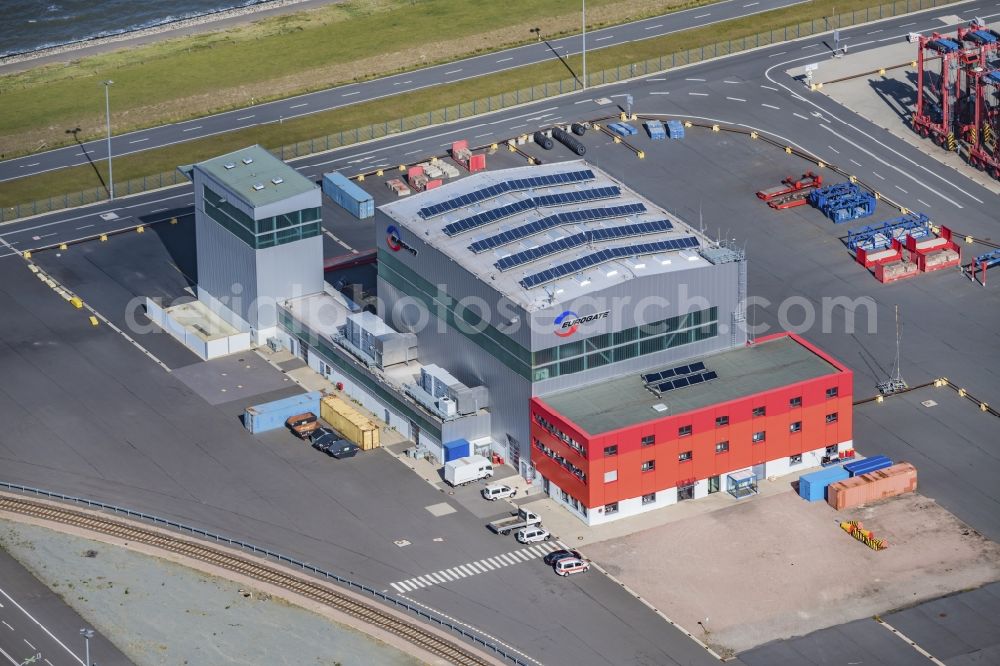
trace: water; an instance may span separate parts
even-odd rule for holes
[[[172,0],[166,2],[131,0],[2,0],[3,20],[0,20],[0,56],[33,51],[38,49],[137,30],[230,8],[258,4],[268,0]]]

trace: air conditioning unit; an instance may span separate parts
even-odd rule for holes
[[[277,352],[283,349],[283,345],[279,339],[275,337],[269,337],[267,340],[267,344],[272,352]]]
[[[451,398],[443,397],[438,400],[437,402],[439,410],[446,416],[450,417],[457,415],[457,405]]]

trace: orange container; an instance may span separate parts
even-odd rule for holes
[[[904,462],[885,469],[862,475],[831,484],[828,490],[828,503],[837,511],[875,502],[887,498],[915,491],[917,486],[917,473],[915,467]]]

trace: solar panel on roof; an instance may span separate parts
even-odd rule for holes
[[[703,362],[696,362],[689,366],[691,372],[700,372],[705,370],[705,366]]]
[[[510,231],[510,236],[499,234],[477,241],[469,246],[470,250],[477,253],[495,248],[517,239],[524,238],[560,225],[583,221],[587,219],[608,219],[644,212],[646,208],[641,202],[613,208],[599,208],[559,213],[516,227]]]
[[[455,198],[426,207],[420,209],[417,214],[424,219],[430,218],[461,207],[473,203],[496,197],[504,193],[514,191],[521,191],[538,187],[546,187],[558,184],[589,181],[595,178],[594,173],[590,170],[567,172],[555,175],[563,176],[567,179],[562,181],[556,179],[554,175],[506,181],[461,195]]]

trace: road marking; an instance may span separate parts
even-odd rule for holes
[[[37,166],[41,163],[39,162],[35,162],[37,163],[33,163],[25,165],[21,165],[21,169],[22,168]]]
[[[878,172],[872,171],[873,175],[874,175],[880,179],[885,180],[885,178],[880,174]]]
[[[703,78],[687,78],[684,80],[689,81],[694,81],[701,82],[705,82],[705,79]]]
[[[33,650],[37,650],[37,648],[26,639],[23,639],[25,643],[29,646],[29,648]]]
[[[188,128],[182,130],[182,132],[187,132],[197,130],[202,128],[202,126],[198,126],[194,127]]]
[[[25,609],[19,604],[2,589],[0,589],[0,593],[5,597],[19,609],[48,635],[60,646],[75,660],[83,666],[87,666],[83,661],[83,660],[78,657],[63,643]]]
[[[920,199],[917,199],[918,203],[919,203],[928,208],[932,208],[932,206],[924,201]]]
[[[809,118],[808,117],[803,115],[796,112],[793,112],[793,115],[801,119],[805,120],[809,120]]]
[[[740,102],[744,102],[748,101],[746,99],[731,97],[726,97],[727,100],[735,101]]]
[[[909,23],[903,24],[899,27],[906,27],[914,25],[916,25],[917,22],[911,22]]]
[[[495,133],[491,132],[488,132],[482,134],[476,135],[472,138],[483,138],[487,136],[490,136]]]
[[[648,94],[653,95],[668,95],[671,93],[667,92],[651,92]]]
[[[737,84],[741,83],[740,81],[724,80],[723,82],[727,84]]]
[[[711,15],[711,13],[705,13],[707,14],[698,15],[693,17],[694,19],[698,19],[707,17]]]
[[[462,68],[458,68],[460,69],[451,70],[444,73],[445,76],[458,73],[462,71]]]
[[[128,143],[133,144],[147,141],[149,140],[148,136],[147,138],[144,138],[131,141]]]
[[[907,190],[904,189],[897,185],[895,185],[896,189],[897,189],[904,193],[904,194],[908,194]]]
[[[360,91],[353,91],[355,92],[346,93],[342,95],[342,97],[346,97],[360,94]]]
[[[85,152],[81,153],[78,153],[73,156],[79,157],[77,156],[84,156],[88,154]]]
[[[77,230],[80,230],[88,228],[95,226],[94,224],[89,224],[91,225],[85,225],[78,227],[77,226]]]
[[[495,62],[499,63],[505,62],[513,60],[513,57],[507,57],[509,58],[500,59]]]
[[[708,93],[692,92],[687,93],[692,96],[708,96]]]
[[[803,46],[802,49],[803,50],[814,48],[816,48],[820,46],[819,44],[813,44],[811,45]]]
[[[861,163],[860,163],[853,159],[850,159],[850,161],[854,164],[859,167],[862,167]]]
[[[779,91],[779,89],[775,87],[772,87],[767,85],[761,84],[760,87],[766,89],[774,91]]]
[[[7,652],[0,648],[0,652],[9,662],[15,666],[23,666],[24,662],[14,660]]]
[[[398,592],[405,592],[418,588],[438,584],[437,579],[442,579],[446,582],[472,576],[487,574],[494,570],[534,560],[548,553],[566,546],[558,542],[544,542],[538,544],[534,544],[514,551],[486,558],[429,574],[420,575],[406,580],[394,582],[389,585]]]
[[[610,36],[600,37],[595,39],[594,41],[601,41],[605,40],[610,39],[614,36],[612,35],[608,35]]]
[[[870,35],[879,33],[883,32],[883,29],[878,29],[866,33],[866,35]]]
[[[5,626],[6,626],[12,631],[15,629],[9,624],[5,621],[2,621]]]
[[[658,24],[644,28],[644,30],[651,30],[663,27],[663,24]]]
[[[256,117],[252,114],[250,115],[236,118],[237,121],[241,121]]]
[[[828,148],[835,153],[838,154],[841,152],[828,144]]]
[[[745,8],[757,5],[760,3],[758,2],[754,2],[750,3],[743,5],[743,8]]]
[[[535,111],[514,116],[491,122],[488,124],[493,125],[505,123],[516,119],[525,118],[546,112],[557,111],[560,107],[550,107],[539,111]],[[465,128],[461,130],[454,130],[448,133],[453,133],[459,131],[467,131],[473,128]],[[429,138],[436,138],[434,137],[426,137]],[[444,134],[440,135],[444,137]]]
[[[417,149],[417,150],[410,151],[406,153],[404,153],[404,156],[407,156],[421,152],[421,149]]]
[[[292,109],[304,107],[308,105],[308,103],[301,103],[299,104],[290,106],[289,109]]]
[[[780,110],[780,107],[764,103],[762,103],[761,106],[769,108],[776,110]]]
[[[770,58],[775,57],[786,54],[788,52],[784,51],[781,51],[783,52],[779,52],[769,55],[768,57]]]
[[[921,647],[915,642],[879,617],[876,617],[876,622],[905,642],[915,649],[919,653],[937,666],[946,666],[943,662],[938,659]]]
[[[523,123],[525,124],[514,125],[516,126],[511,126],[510,129],[516,129],[524,127],[528,126],[527,125],[527,123]]]
[[[590,102],[594,101],[590,99],[584,99],[586,100],[582,100],[575,102],[574,101],[574,105],[577,105],[589,102]]]

